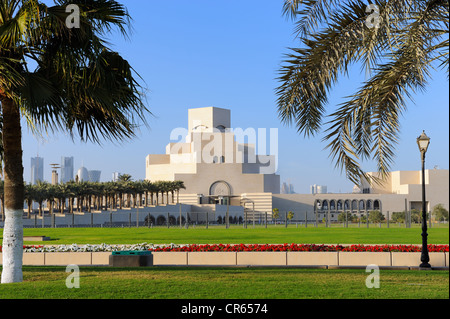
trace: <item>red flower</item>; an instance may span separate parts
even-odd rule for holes
[[[421,252],[421,246],[417,245],[366,245],[356,244],[347,246],[337,245],[296,244],[295,243],[289,244],[241,244],[236,245],[212,244],[199,245],[195,244],[179,247],[172,247],[168,246],[163,248],[156,248],[152,251],[183,251],[187,252],[202,251],[226,251],[230,252],[249,251],[257,251],[261,252],[270,251],[281,251],[285,252],[290,251],[332,251],[355,252]],[[428,245],[428,252],[449,252],[449,245]]]

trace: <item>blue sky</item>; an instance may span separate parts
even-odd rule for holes
[[[109,38],[113,49],[119,52],[126,58],[143,78],[148,89],[147,104],[153,115],[148,117],[150,128],[142,127],[136,139],[122,143],[105,142],[102,146],[73,142],[63,131],[38,139],[23,125],[24,177],[27,183],[30,179],[30,158],[38,154],[44,158],[45,164],[44,178],[50,180],[50,163],[60,163],[62,156],[75,156],[75,172],[82,164],[89,169],[102,170],[102,181],[110,180],[113,172],[129,173],[135,179],[143,179],[145,175],[145,157],[149,154],[163,154],[172,129],[179,127],[187,127],[187,113],[189,108],[212,106],[231,109],[232,127],[249,128],[279,128],[278,161],[278,173],[283,181],[291,181],[297,193],[307,193],[311,184],[328,185],[328,192],[350,192],[353,185],[335,168],[322,140],[323,134],[307,139],[296,133],[295,127],[286,127],[278,119],[275,93],[277,72],[285,54],[296,44],[293,34],[293,24],[281,15],[282,0],[173,0],[169,1],[153,0],[122,0],[133,19],[133,31],[127,41],[116,34]],[[396,148],[397,154],[392,170],[420,170],[420,158],[415,139],[424,129],[432,141],[427,156],[427,169],[436,166],[442,169],[449,169],[449,91],[447,75],[440,71],[434,74],[426,92],[416,94],[403,117],[399,143]],[[330,96],[329,109],[330,113],[348,95],[357,89],[364,77],[356,67],[347,78],[342,78]],[[375,163],[364,163],[364,168],[369,171],[376,170]]]

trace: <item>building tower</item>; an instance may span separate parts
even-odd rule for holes
[[[50,164],[51,167],[52,165],[52,179],[51,181],[52,185],[57,185],[58,183],[58,176],[57,169],[61,168],[60,167],[59,164]]]
[[[31,158],[31,184],[37,184],[38,181],[42,181],[44,180],[43,175],[44,177],[44,159],[38,156],[34,158]]]
[[[74,157],[62,157],[61,160],[61,175],[60,179],[61,183],[66,183],[72,180],[73,182],[74,178]]]
[[[88,180],[91,182],[100,182],[101,172],[100,170],[89,170],[88,173]]]
[[[78,181],[80,182],[85,181],[89,181],[89,171],[84,167],[80,167],[77,173]]]

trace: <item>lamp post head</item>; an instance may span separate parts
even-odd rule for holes
[[[430,139],[425,133],[425,131],[423,131],[423,132],[417,139],[417,143],[419,147],[420,152],[425,153],[426,153],[427,150],[430,143]]]

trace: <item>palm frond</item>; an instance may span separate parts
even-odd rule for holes
[[[73,136],[77,133],[83,141],[92,141],[100,143],[102,139],[121,140],[134,137],[140,125],[147,125],[146,115],[150,113],[144,103],[145,95],[142,80],[129,63],[117,53],[110,50],[105,46],[106,41],[101,38],[116,28],[124,35],[128,34],[130,18],[124,6],[113,0],[57,0],[55,6],[47,6],[36,0],[23,1],[23,3],[0,27],[0,89],[14,96],[33,129],[47,131],[66,130]],[[80,7],[80,28],[68,28],[66,23],[69,13],[65,11],[68,4],[75,4]],[[34,60],[38,67],[33,71],[28,70],[25,58]],[[4,85],[1,81],[5,81],[9,86]]]
[[[448,69],[448,0],[422,1],[373,1],[377,9],[378,19],[375,27],[369,27],[366,23],[371,12],[366,10],[368,2],[354,0],[326,3],[322,1],[285,1],[283,11],[296,21],[297,36],[301,39],[301,47],[291,50],[280,70],[277,105],[280,119],[283,123],[296,126],[298,132],[307,135],[319,132],[323,126],[322,119],[325,115],[329,92],[340,77],[345,76],[350,66],[360,64],[369,78],[357,92],[346,99],[324,124],[328,126],[324,139],[335,166],[345,172],[347,177],[356,184],[363,179],[378,183],[387,175],[395,157],[395,148],[400,130],[400,119],[417,90],[425,90],[435,60],[440,63],[439,67]],[[362,170],[361,165],[364,160],[376,160],[380,178],[369,176]]]

